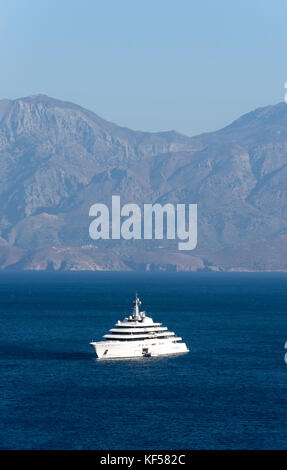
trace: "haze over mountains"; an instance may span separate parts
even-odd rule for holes
[[[74,104],[60,101],[43,95],[36,95],[21,99],[0,101],[0,269],[20,270],[24,269],[87,270],[129,270],[133,269],[152,270],[287,270],[287,105],[283,103],[258,109],[243,116],[222,130],[193,137],[186,137],[174,131],[155,133],[133,131],[105,121],[95,114]],[[177,251],[177,241],[92,241],[89,237],[89,208],[93,203],[103,202],[110,206],[112,195],[120,195],[123,204],[127,202],[146,203],[198,203],[198,245],[195,250],[188,252]]]

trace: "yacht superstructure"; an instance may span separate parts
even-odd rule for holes
[[[136,294],[133,311],[131,315],[122,321],[118,321],[114,328],[110,329],[108,334],[104,335],[105,340],[90,343],[96,352],[99,359],[122,358],[156,356],[185,353],[189,351],[185,343],[181,342],[182,338],[175,336],[175,332],[170,332],[167,327],[162,326],[162,323],[155,323],[152,318],[147,316],[145,311],[140,311],[141,301]]]

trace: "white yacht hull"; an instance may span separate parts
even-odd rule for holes
[[[118,341],[111,341],[91,342],[90,344],[94,349],[99,359],[126,358],[131,358],[153,356],[170,355],[190,352],[185,343],[175,342],[168,339],[164,339],[157,341],[153,339],[148,340],[136,341]]]

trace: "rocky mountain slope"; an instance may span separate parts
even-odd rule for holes
[[[74,104],[63,102],[41,94],[21,99],[0,101],[0,269],[111,270],[287,270],[287,183],[287,105],[283,103],[258,109],[245,115],[222,130],[193,137],[186,137],[174,131],[157,133],[133,131],[105,121],[93,113]],[[177,251],[177,242],[169,241],[92,241],[89,237],[89,207],[96,202],[103,202],[110,206],[112,195],[120,195],[122,203],[131,202],[142,204],[147,202],[198,203],[198,246],[194,251]]]

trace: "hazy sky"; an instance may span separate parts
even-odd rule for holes
[[[40,93],[77,103],[94,111],[102,117],[122,125],[135,129],[154,131],[175,129],[189,135],[220,128],[244,113],[257,107],[284,101],[284,84],[287,79],[287,0],[80,0],[0,0],[0,98],[14,98]]]

